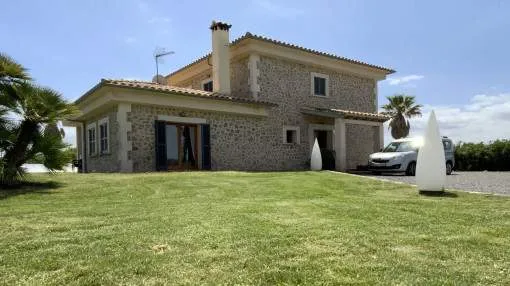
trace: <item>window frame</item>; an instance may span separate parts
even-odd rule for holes
[[[106,117],[98,121],[98,128],[97,128],[99,136],[98,140],[99,154],[109,154],[110,152],[110,128],[109,117]],[[102,125],[106,125],[106,133],[104,138],[102,137],[101,130],[101,126],[104,126]],[[103,139],[106,140],[106,148],[103,152],[102,147],[102,143]]]
[[[283,143],[289,145],[299,145],[300,143],[300,127],[298,126],[283,125]],[[290,131],[294,131],[295,133],[295,142],[288,142],[287,139],[287,132]]]
[[[312,96],[322,98],[328,98],[329,96],[329,75],[325,74],[318,73],[314,72],[311,72],[311,92]],[[323,78],[325,81],[325,93],[324,95],[316,94],[315,91],[315,78]]]
[[[207,91],[209,92],[213,92],[214,87],[212,78],[208,78],[201,81],[201,90],[206,91],[204,87],[206,84],[211,83],[211,91]]]
[[[96,156],[97,154],[98,149],[97,146],[97,122],[92,122],[94,123],[89,123],[87,126],[86,140],[87,146],[86,144],[87,149],[87,153],[89,157]],[[91,141],[90,130],[93,130],[94,137],[93,144],[94,148],[94,152],[91,152],[91,148],[90,147],[92,142]]]

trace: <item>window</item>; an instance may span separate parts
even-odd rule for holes
[[[283,142],[286,144],[299,144],[300,138],[299,126],[284,126],[283,131]]]
[[[99,125],[99,135],[100,142],[99,140],[100,151],[101,155],[109,152],[109,118],[107,117],[99,121],[98,125]]]
[[[213,84],[212,80],[207,80],[202,83],[203,89],[205,91],[207,91],[212,92],[213,90]]]
[[[89,157],[96,154],[96,124],[95,122],[90,124],[87,127],[87,139],[88,145],[87,143]]]
[[[327,75],[315,73],[311,73],[311,87],[312,95],[322,97],[328,97],[329,95],[329,87],[328,89],[329,81],[329,76]]]
[[[392,142],[383,149],[382,152],[401,152],[418,151],[420,146],[419,147],[419,142],[407,141],[404,141],[400,142]]]

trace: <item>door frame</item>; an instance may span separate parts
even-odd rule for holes
[[[178,116],[158,115],[155,122],[161,122],[167,125],[182,126],[195,127],[195,138],[196,138],[194,146],[194,150],[196,154],[195,163],[196,165],[194,169],[197,170],[202,170],[202,134],[201,129],[202,125],[207,124],[207,120],[203,118],[184,117]],[[181,169],[171,170],[174,171],[178,171]],[[179,139],[178,145],[181,144]]]
[[[199,145],[200,147],[199,140],[199,134],[198,130],[200,129],[200,124],[192,124],[182,123],[170,122],[164,121],[165,127],[171,125],[176,127],[177,134],[176,139],[177,139],[178,157],[179,162],[178,167],[174,169],[170,169],[170,165],[167,165],[168,170],[176,171],[189,170],[200,170],[201,155]],[[195,165],[191,168],[185,168],[181,161],[182,160],[183,152],[181,138],[180,138],[183,127],[195,127],[194,133],[195,141],[193,145],[193,150],[195,154]]]
[[[308,132],[310,151],[311,152],[314,142],[314,132],[317,131],[331,131],[332,133],[332,150],[334,150],[335,142],[335,138],[334,125],[326,124],[309,124],[308,128]]]

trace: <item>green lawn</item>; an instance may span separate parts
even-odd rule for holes
[[[488,196],[457,192],[445,197],[421,197],[414,187],[328,172],[245,173],[241,172],[118,174],[80,174],[35,176],[37,180],[54,182],[12,193],[0,192],[0,284],[275,284],[394,284],[410,285],[453,284],[510,285],[510,197]]]

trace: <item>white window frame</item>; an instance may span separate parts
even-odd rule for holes
[[[87,125],[86,140],[87,153],[89,157],[97,155],[98,148],[97,143],[97,122],[94,122]],[[94,152],[91,152],[90,145],[90,130],[94,130]]]
[[[311,95],[316,97],[323,98],[328,98],[329,96],[329,75],[313,72],[311,72]],[[325,79],[325,95],[319,95],[315,94],[314,81],[314,77],[323,78]]]
[[[201,83],[200,90],[204,90],[205,92],[204,85],[210,82],[213,82],[212,78],[208,78],[201,81]],[[213,91],[214,89],[214,82],[213,84]]]
[[[284,125],[283,128],[283,143],[285,144],[292,145],[296,145],[300,144],[300,127],[298,126],[294,126]],[[295,131],[296,133],[296,142],[290,142],[292,143],[287,142],[287,131]]]
[[[98,143],[99,150],[98,150],[100,154],[109,154],[110,152],[110,130],[109,117],[106,117],[98,121],[97,135],[98,134],[99,134]],[[106,150],[101,150],[101,140],[102,142],[103,138],[101,138],[101,127],[102,125],[106,125],[107,132],[106,133]]]

